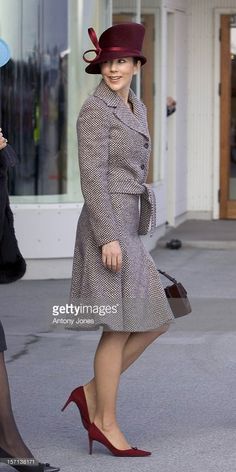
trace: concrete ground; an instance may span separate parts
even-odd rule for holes
[[[209,248],[210,249],[236,249],[236,220],[187,220],[176,228],[169,228],[164,237],[159,240],[158,245],[164,247],[166,243],[170,238],[174,238],[182,240],[184,243],[185,247],[201,247],[205,249]]]
[[[50,327],[52,305],[67,303],[70,284],[69,280],[23,281],[0,287],[0,315],[6,332],[8,347],[6,358],[15,416],[22,434],[38,459],[61,467],[61,471],[70,472],[108,472],[145,471],[178,472],[235,472],[236,464],[236,308],[235,274],[236,260],[236,251],[232,249],[214,249],[184,246],[179,250],[168,250],[160,243],[152,255],[158,267],[172,274],[186,286],[193,308],[192,314],[176,320],[167,333],[157,339],[129,369],[122,374],[118,399],[118,416],[121,427],[131,444],[152,451],[152,455],[146,458],[118,458],[111,455],[101,444],[94,442],[94,454],[89,456],[87,434],[81,422],[78,410],[73,403],[62,414],[60,409],[73,388],[88,381],[93,375],[93,358],[100,332],[76,332]],[[5,466],[0,466],[0,471],[11,470]],[[187,240],[183,233],[183,242]]]

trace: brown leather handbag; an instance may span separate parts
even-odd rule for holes
[[[159,270],[159,273],[166,277],[168,279],[173,282],[173,284],[164,288],[169,304],[173,313],[176,318],[189,314],[192,310],[190,303],[187,296],[187,292],[183,285],[164,271]]]

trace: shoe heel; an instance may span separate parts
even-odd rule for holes
[[[71,396],[69,396],[69,397],[65,404],[62,408],[61,411],[63,412],[65,409],[69,404],[72,400]]]
[[[89,454],[93,455],[92,454],[93,440],[88,434],[89,444]]]

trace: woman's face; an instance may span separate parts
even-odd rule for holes
[[[140,65],[139,63],[140,61],[136,64],[133,57],[127,57],[123,58],[119,58],[101,63],[101,73],[106,84],[114,91],[121,94],[126,91],[129,90],[133,75],[137,73],[139,69]]]

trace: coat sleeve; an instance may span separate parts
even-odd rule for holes
[[[109,110],[105,104],[91,97],[85,103],[82,108],[77,121],[77,130],[79,154],[79,165],[80,171],[81,187],[87,209],[88,209],[89,218],[93,233],[99,247],[113,240],[119,240],[119,235],[111,200],[107,184],[108,163],[109,153],[109,133],[110,127]]]
[[[9,202],[7,182],[8,178],[8,168],[14,166],[18,163],[18,159],[16,154],[14,150],[10,144],[8,144],[4,149],[0,150],[0,241],[1,241],[3,234],[4,220],[6,216],[6,209],[9,208]]]
[[[3,154],[2,149],[0,152],[0,241],[2,240],[4,224],[6,206],[7,206],[8,195],[7,184],[7,168]]]

